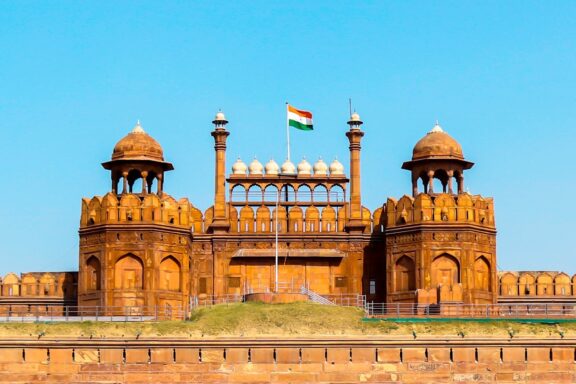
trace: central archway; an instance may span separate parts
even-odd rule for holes
[[[452,286],[460,283],[460,266],[458,260],[454,257],[448,254],[442,254],[434,259],[431,270],[432,287],[437,287],[438,285],[447,286]]]
[[[119,259],[116,263],[114,269],[115,282],[113,287],[116,289],[143,289],[143,263],[139,258],[131,254],[128,254]]]

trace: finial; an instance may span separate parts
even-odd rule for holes
[[[132,131],[132,133],[145,133],[145,132],[142,127],[139,119],[138,118],[137,122]]]
[[[442,133],[444,132],[442,128],[439,124],[438,120],[436,120],[435,124],[430,133],[442,132]]]

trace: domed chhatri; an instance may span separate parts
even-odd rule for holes
[[[312,171],[312,166],[304,157],[298,165],[297,170],[298,168],[298,174],[301,175],[311,175]]]
[[[278,175],[279,173],[280,168],[278,164],[272,159],[265,165],[265,171],[267,175]]]
[[[294,164],[289,160],[288,159],[282,164],[281,169],[281,173],[284,174],[295,174],[296,172],[296,168]]]
[[[442,127],[436,122],[435,126],[420,140],[414,145],[412,160],[418,160],[431,158],[464,159],[462,148],[458,142],[442,129]]]
[[[262,175],[264,167],[263,166],[255,157],[254,159],[250,164],[248,168],[249,168],[249,174],[252,175]]]
[[[232,166],[232,174],[237,175],[245,175],[247,171],[247,166],[239,157],[234,164]]]
[[[115,146],[112,155],[112,160],[147,160],[164,161],[163,150],[160,144],[153,138],[144,131],[139,121],[137,123],[130,133],[120,140]]]
[[[329,167],[330,173],[330,175],[334,176],[337,175],[344,175],[344,167],[342,163],[341,163],[336,159],[334,159],[330,165]]]
[[[320,158],[314,165],[313,167],[314,175],[320,175],[325,176],[323,175],[328,175],[328,170],[329,172],[328,165]]]
[[[404,162],[401,168],[411,171],[412,175],[412,181],[413,197],[417,196],[420,192],[418,185],[418,180],[422,181],[423,192],[427,194],[447,193],[451,194],[455,193],[459,194],[464,193],[464,171],[471,168],[475,163],[465,160],[461,145],[453,138],[444,131],[437,121],[433,128],[421,139],[416,144],[413,149],[413,155],[411,161]],[[440,180],[441,185],[441,190],[434,190],[434,179]],[[457,184],[457,192],[453,188],[453,179],[455,179]]]
[[[161,195],[163,192],[164,172],[175,169],[172,164],[164,161],[163,150],[159,143],[144,131],[139,121],[138,121],[135,127],[115,145],[110,162],[101,163],[104,168],[111,171],[112,185],[112,192],[116,194],[119,192],[118,187],[119,180],[122,180],[122,188],[121,193],[141,193],[133,189],[135,181],[141,179],[142,181],[142,194],[152,193],[152,184],[156,182],[157,186],[157,194]]]

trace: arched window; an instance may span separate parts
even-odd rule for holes
[[[293,202],[297,201],[296,200],[296,195],[295,190],[293,186],[287,184],[287,185],[282,186],[281,192],[280,201]]]
[[[335,185],[330,188],[330,192],[329,199],[332,202],[344,202],[346,197],[345,196],[344,190],[342,186],[339,185]]]
[[[328,199],[328,191],[325,185],[318,185],[314,188],[313,193],[313,198],[315,202],[326,202]]]
[[[299,202],[311,202],[312,200],[312,194],[311,190],[309,186],[305,184],[301,185],[300,185],[297,192],[298,192],[298,196],[297,197]]]
[[[100,262],[97,257],[91,256],[86,263],[86,286],[87,290],[101,290],[101,266]]]
[[[162,290],[180,291],[180,272],[181,270],[179,262],[172,256],[169,256],[162,260],[160,264],[159,278],[160,278],[159,284],[159,288]]]
[[[232,189],[230,195],[230,200],[233,201],[246,201],[246,192],[245,188],[241,185],[235,185]]]
[[[432,275],[431,277],[432,283],[432,287],[437,287],[438,285],[449,286],[457,285],[460,281],[460,272],[459,263],[457,259],[452,256],[448,254],[443,254],[434,259],[431,270]]]
[[[261,187],[257,185],[251,185],[248,191],[248,201],[253,202],[260,202],[263,200],[263,196]]]
[[[414,261],[410,257],[406,256],[401,256],[397,261],[395,265],[395,291],[408,291],[416,289],[415,278],[415,268]]]
[[[139,258],[131,254],[122,257],[116,262],[114,270],[115,279],[114,288],[117,289],[143,289],[143,263]]]

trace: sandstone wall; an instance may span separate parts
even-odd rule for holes
[[[468,343],[447,342],[453,346],[439,346],[437,342],[426,346],[421,342],[406,341],[405,346],[381,345],[367,346],[352,343],[348,345],[331,341],[323,345],[302,341],[301,346],[254,342],[254,347],[247,346],[248,340],[243,340],[241,347],[232,345],[203,347],[193,342],[174,342],[175,347],[142,340],[123,343],[80,343],[76,349],[70,342],[61,343],[66,347],[59,347],[58,342],[30,344],[23,347],[16,347],[16,343],[1,341],[0,358],[0,382],[13,383],[218,383],[226,382],[273,383],[303,382],[324,383],[348,383],[369,382],[392,383],[463,383],[468,382],[497,383],[571,383],[576,381],[575,343],[565,341],[544,345],[527,345],[522,342],[511,343],[505,340],[475,347]]]

